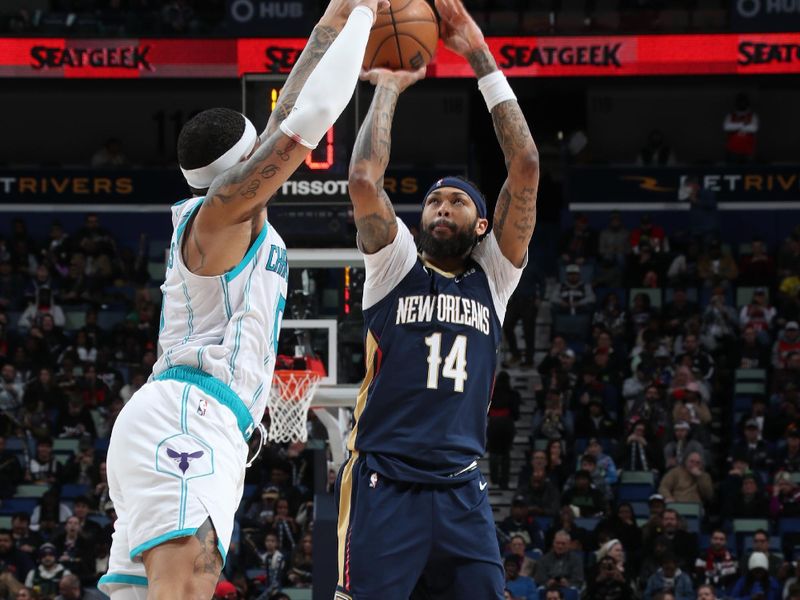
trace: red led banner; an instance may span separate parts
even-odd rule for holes
[[[499,64],[509,76],[635,76],[737,74],[800,74],[800,33],[730,34],[550,37],[494,37],[487,40]],[[181,40],[177,39],[142,39],[92,40],[49,38],[7,38],[0,41],[0,77],[137,78],[159,77],[176,78],[193,77],[234,78],[245,73],[289,73],[306,41],[298,38]],[[472,77],[471,69],[463,59],[441,46],[428,72],[431,77]]]

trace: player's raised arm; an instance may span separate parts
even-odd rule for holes
[[[351,159],[349,177],[349,192],[354,208],[355,221],[362,249],[370,255],[393,242],[397,232],[396,216],[390,200],[383,187],[385,173],[389,160],[391,148],[391,129],[399,94],[425,76],[425,67],[414,72],[374,69],[362,74],[362,78],[371,82],[376,88],[369,111],[359,131]]]
[[[460,0],[434,0],[441,19],[441,36],[448,48],[466,58],[472,66],[479,81],[479,85],[492,116],[497,137],[504,154],[508,176],[499,195],[495,211],[492,230],[504,256],[517,266],[522,264],[535,226],[536,218],[536,203],[539,174],[538,152],[527,123],[515,96],[503,74],[498,68],[479,27],[467,12]]]
[[[356,85],[370,31],[378,8],[385,0],[350,0],[348,6],[355,5],[343,29],[307,78],[288,117],[279,124],[279,128],[259,142],[252,125],[247,121],[241,139],[230,151],[208,166],[183,173],[196,192],[204,192],[205,199],[191,226],[191,240],[184,243],[184,255],[191,270],[199,275],[219,275],[237,264],[247,250],[250,237],[248,227],[261,227],[263,223],[255,223],[253,218],[260,214],[266,203],[290,176],[331,127],[349,102]],[[205,180],[209,172],[220,172],[219,161],[233,163],[209,182]],[[240,242],[246,235],[248,243],[243,246]],[[237,162],[242,155],[247,156],[245,160]]]

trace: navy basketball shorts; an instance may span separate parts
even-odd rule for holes
[[[338,476],[335,490],[338,512],[338,561],[339,575],[335,600],[408,600],[414,592],[414,598],[503,600],[504,576],[486,482],[481,476],[453,486],[402,482],[388,479],[368,468],[365,458],[355,455],[345,463]]]

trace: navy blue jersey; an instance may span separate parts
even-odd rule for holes
[[[355,414],[356,424],[348,442],[350,450],[365,453],[369,467],[394,480],[431,483],[460,482],[478,476],[476,460],[484,454],[487,416],[506,304],[522,273],[503,257],[492,233],[474,249],[464,272],[456,275],[441,272],[418,258],[412,236],[401,223],[395,241],[377,253],[365,256],[367,270],[364,297],[367,375],[359,393]]]

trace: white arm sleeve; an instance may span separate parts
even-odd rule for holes
[[[494,233],[490,232],[478,245],[472,253],[472,258],[480,265],[487,275],[496,311],[501,324],[504,320],[507,305],[510,298],[517,286],[528,261],[527,251],[522,265],[519,269],[503,255]]]
[[[357,82],[374,17],[372,10],[362,5],[353,10],[345,26],[309,76],[298,97],[291,113],[279,126],[282,132],[307,148],[314,149],[347,106],[354,92]]]
[[[388,295],[412,269],[417,259],[417,250],[413,237],[407,227],[401,220],[397,219],[398,230],[394,240],[389,244],[373,254],[364,253],[359,239],[358,246],[364,255],[366,274],[362,305],[362,309],[367,309],[375,305]]]

